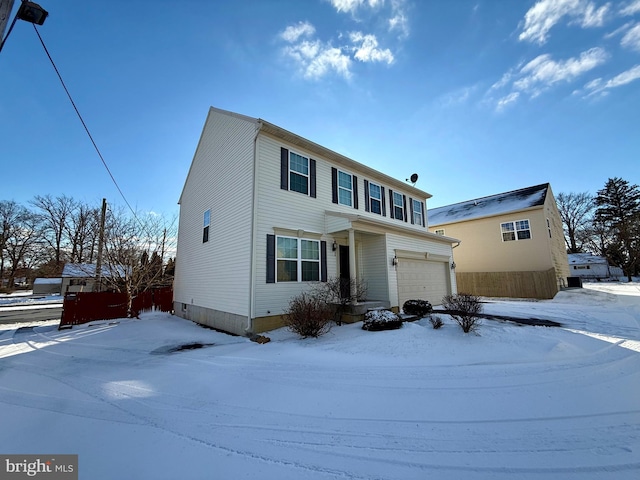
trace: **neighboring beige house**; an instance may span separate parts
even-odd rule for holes
[[[429,231],[460,239],[461,243],[454,251],[458,291],[485,296],[536,298],[553,298],[560,288],[566,286],[566,279],[570,274],[563,234],[562,223],[550,185],[548,183],[428,210]]]
[[[292,297],[331,277],[355,278],[368,284],[368,299],[397,311],[408,298],[422,298],[439,305],[442,296],[457,291],[451,267],[453,239],[430,233],[426,227],[426,201],[429,194],[263,120],[211,107],[180,198],[180,212],[174,292],[175,313],[184,318],[237,334],[251,334],[282,326],[282,314]]]

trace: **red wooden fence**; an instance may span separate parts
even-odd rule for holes
[[[63,303],[63,310],[60,327],[67,325],[77,325],[97,320],[106,320],[118,318],[125,318],[128,314],[127,309],[128,301],[126,293],[99,292],[79,292],[66,294]],[[132,316],[137,316],[140,312],[154,310],[166,312],[173,311],[173,292],[171,287],[163,287],[145,291],[133,297],[132,304]]]

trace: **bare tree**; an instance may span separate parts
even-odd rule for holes
[[[595,205],[593,196],[587,192],[577,193],[564,193],[560,192],[556,198],[557,204],[563,223],[566,244],[568,253],[581,253],[589,239],[590,229],[592,222]]]
[[[23,207],[18,205],[10,218],[11,224],[4,239],[4,256],[2,260],[3,265],[7,261],[8,277],[7,288],[13,288],[16,274],[19,268],[30,269],[42,260],[41,256],[43,236],[39,217]]]
[[[69,261],[75,263],[94,263],[97,246],[99,226],[99,217],[100,213],[98,208],[92,207],[84,203],[78,202],[65,223],[65,234],[69,240]]]
[[[67,223],[75,210],[77,204],[74,199],[65,195],[59,196],[54,198],[49,194],[42,196],[36,196],[31,204],[38,209],[38,214],[41,219],[44,231],[44,239],[51,249],[53,258],[58,269],[62,269],[62,264],[65,259],[65,254],[64,250],[67,245],[68,248],[68,239],[65,234],[68,226]]]

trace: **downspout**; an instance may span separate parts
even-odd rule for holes
[[[255,306],[254,301],[255,264],[256,227],[257,219],[257,196],[256,192],[257,174],[257,139],[262,127],[262,124],[259,119],[256,128],[253,143],[253,168],[252,191],[252,212],[251,235],[250,258],[250,270],[249,297],[248,301],[249,309],[247,321],[247,327],[245,332],[248,336],[253,334],[253,326],[254,310]]]

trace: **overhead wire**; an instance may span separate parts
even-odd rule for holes
[[[116,180],[95,141],[75,103],[60,73],[43,40],[35,24],[32,25],[43,47],[43,48],[53,67],[70,101],[91,142],[93,145],[103,165],[107,171],[111,179],[125,203],[137,221],[142,225],[145,225],[138,217],[135,211],[134,211]]]

